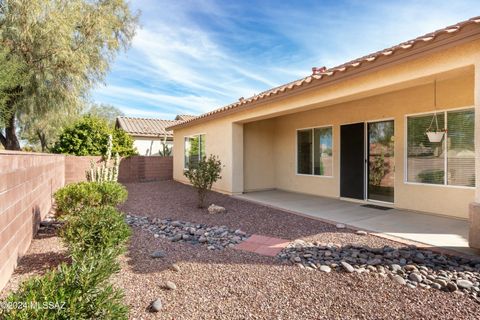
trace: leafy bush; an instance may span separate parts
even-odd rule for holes
[[[71,154],[79,156],[94,156],[105,155],[107,151],[108,141],[110,134],[113,138],[113,145],[112,150],[113,154],[117,153],[121,156],[129,156],[137,153],[133,145],[133,139],[127,134],[123,130],[112,127],[106,120],[90,115],[86,115],[74,123],[70,126],[65,128],[60,135],[58,140],[51,150],[56,153]]]
[[[57,206],[57,215],[66,214],[74,214],[82,210],[87,207],[112,206],[115,206],[122,203],[126,200],[128,193],[125,187],[116,182],[78,182],[80,183],[71,184],[57,191],[54,196]]]
[[[123,214],[114,208],[109,206],[97,208],[86,208],[80,211],[75,215],[66,217],[66,222],[61,231],[60,235],[65,242],[71,254],[74,258],[86,253],[87,252],[99,252],[108,249],[114,250],[118,254],[124,251],[124,246],[131,233],[129,226],[125,222]]]
[[[0,309],[0,318],[5,320],[56,319],[66,320],[71,319],[128,319],[128,308],[122,303],[123,295],[121,291],[114,288],[108,279],[113,273],[117,273],[120,269],[115,259],[116,253],[110,249],[92,254],[86,254],[79,260],[74,261],[72,265],[62,264],[56,270],[52,270],[40,277],[31,278],[22,284],[18,291],[11,294],[3,302],[6,307]]]
[[[211,190],[213,183],[222,178],[220,174],[222,166],[221,162],[216,155],[210,155],[208,159],[204,158],[199,161],[200,162],[194,164],[190,163],[187,171],[184,172],[184,174],[189,180],[192,185],[197,188],[198,194],[198,208],[205,208],[205,202],[208,190]]]
[[[418,179],[419,177],[420,182],[425,183],[439,184],[443,184],[444,182],[444,171],[442,170],[424,170],[418,174]]]

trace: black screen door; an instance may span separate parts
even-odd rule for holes
[[[343,125],[341,127],[340,173],[340,196],[343,197],[364,200],[365,196],[364,187],[365,189],[365,150],[364,123],[359,123],[355,124]]]

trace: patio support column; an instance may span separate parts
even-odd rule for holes
[[[474,77],[474,94],[475,116],[475,173],[476,184],[475,195],[475,202],[470,204],[469,221],[470,226],[469,229],[469,246],[473,248],[480,249],[480,60],[475,64]]]
[[[232,194],[239,194],[243,193],[244,189],[244,167],[243,162],[244,144],[243,139],[244,135],[243,130],[243,124],[236,123],[232,123],[232,144],[231,142],[232,150],[232,163],[231,190]]]

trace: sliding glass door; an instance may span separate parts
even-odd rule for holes
[[[394,160],[394,120],[388,121],[383,121],[368,123],[368,130],[367,134],[368,142],[368,159],[367,163],[368,181],[368,199],[373,200],[394,203],[394,169],[395,165]]]

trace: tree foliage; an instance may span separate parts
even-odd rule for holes
[[[205,208],[205,202],[208,190],[211,190],[213,183],[220,179],[221,179],[221,171],[222,165],[220,161],[217,156],[211,155],[207,158],[203,157],[197,164],[189,163],[188,171],[187,169],[184,174],[189,180],[192,185],[197,189],[198,195],[198,208]]]
[[[26,69],[25,80],[3,91],[9,96],[2,111],[4,133],[0,132],[1,141],[7,149],[20,149],[16,133],[16,120],[22,113],[32,117],[38,117],[61,106],[76,107],[84,102],[91,88],[105,77],[111,62],[118,51],[128,46],[134,34],[138,18],[129,8],[125,0],[0,0],[0,47],[5,48],[10,61],[17,60]]]
[[[117,117],[126,115],[121,111],[121,110],[116,107],[112,105],[106,104],[92,104],[89,108],[87,112],[89,114],[93,116],[105,119],[108,122],[113,125],[115,122]]]
[[[20,114],[18,119],[20,132],[20,138],[27,141],[27,146],[36,151],[47,152],[53,147],[63,129],[64,128],[80,118],[79,110],[69,110],[69,107],[62,110],[51,110],[37,117],[33,117],[28,114]]]
[[[121,129],[116,129],[104,120],[97,117],[86,115],[63,130],[51,151],[57,153],[70,154],[80,156],[94,156],[105,155],[107,151],[109,135],[112,135],[113,141],[112,154],[118,153],[121,156],[129,156],[137,153],[133,146],[133,139]]]

